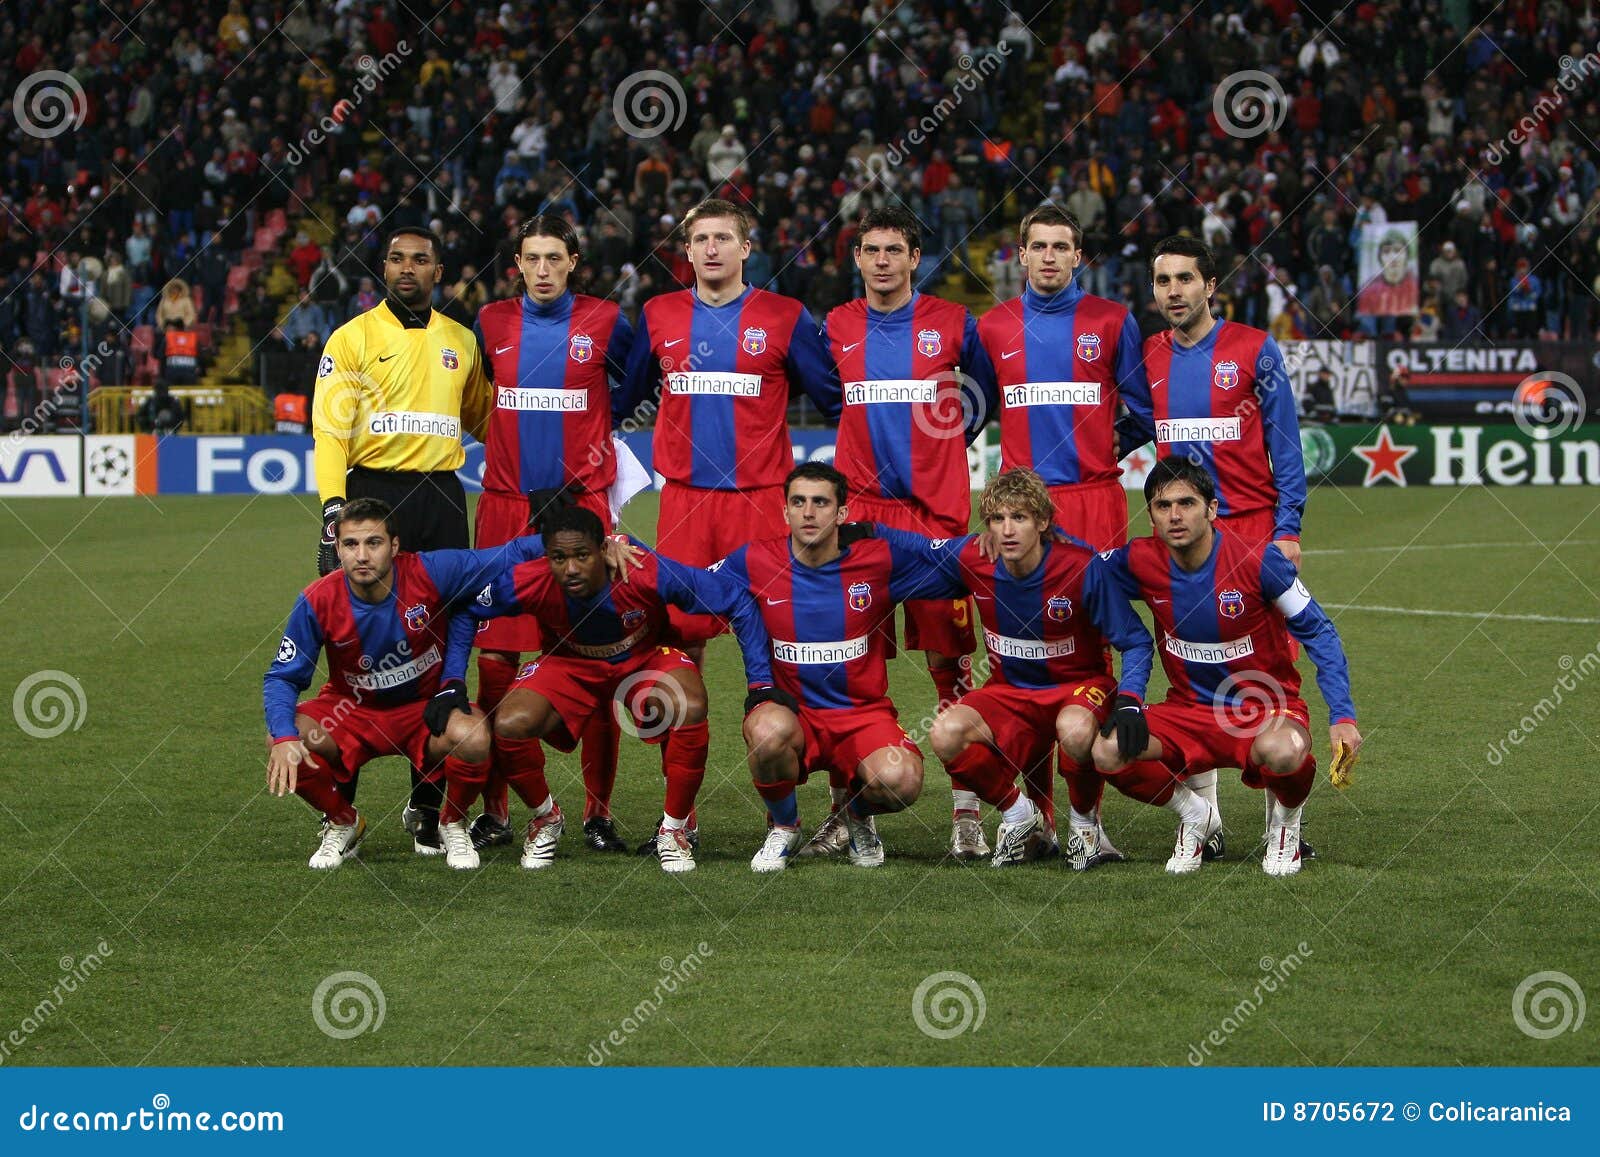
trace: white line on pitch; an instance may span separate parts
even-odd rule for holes
[[[1302,554],[1307,556],[1322,555],[1339,555],[1355,553],[1395,552],[1404,551],[1481,549],[1496,548],[1524,548],[1543,547],[1550,550],[1559,547],[1600,544],[1600,540],[1577,540],[1573,539],[1555,543],[1546,543],[1530,540],[1406,545],[1402,544],[1358,547],[1312,549],[1303,550]]]
[[[1377,605],[1329,604],[1321,604],[1328,610],[1386,613],[1419,616],[1468,618],[1482,620],[1519,621],[1573,624],[1600,624],[1600,618],[1567,617],[1532,614],[1505,614],[1488,612],[1441,610]]]

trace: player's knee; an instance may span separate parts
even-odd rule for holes
[[[685,688],[679,705],[680,725],[692,726],[706,721],[708,714],[707,697],[703,687],[697,688]]]
[[[542,732],[543,712],[519,696],[505,699],[494,714],[494,734],[509,739],[538,738]]]
[[[1058,742],[1069,759],[1081,762],[1091,757],[1092,750],[1098,737],[1098,731],[1092,714],[1082,708],[1068,707],[1058,717],[1056,724]]]
[[[945,763],[955,760],[973,740],[970,726],[952,710],[945,710],[935,719],[929,731],[929,742],[938,758]]]
[[[1103,774],[1113,774],[1121,770],[1128,763],[1122,756],[1114,736],[1101,736],[1096,734],[1092,741],[1091,756],[1096,770]]]
[[[492,739],[486,717],[480,713],[469,715],[458,713],[452,716],[445,737],[457,758],[467,763],[479,763],[490,758]]]
[[[744,739],[751,756],[759,760],[769,759],[799,745],[800,733],[798,721],[792,713],[782,706],[774,703],[765,703],[760,705],[746,717],[743,727]]]
[[[1282,727],[1264,733],[1257,737],[1252,746],[1251,758],[1269,773],[1276,775],[1290,775],[1299,769],[1309,749],[1308,739],[1298,728]]]
[[[863,777],[870,800],[883,811],[898,811],[912,805],[920,795],[923,778],[923,768],[920,760],[907,751],[894,747],[883,759],[876,761]]]

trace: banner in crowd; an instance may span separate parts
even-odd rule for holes
[[[1305,424],[1300,433],[1309,483],[1370,487],[1384,485],[1600,486],[1600,424],[1546,430],[1507,426],[1451,425],[1411,426],[1327,426]]]
[[[1419,308],[1419,263],[1416,222],[1407,221],[1363,225],[1361,234],[1358,272],[1360,287],[1357,299],[1357,314],[1364,316],[1415,315]]]

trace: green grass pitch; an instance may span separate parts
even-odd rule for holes
[[[0,516],[4,698],[40,671],[65,671],[84,691],[63,734],[36,739],[5,718],[0,764],[0,1061],[6,1064],[942,1064],[1596,1064],[1596,1026],[1540,1040],[1519,1028],[1512,998],[1528,976],[1555,971],[1600,997],[1600,668],[1600,526],[1594,494],[1570,488],[1319,490],[1310,501],[1305,578],[1336,615],[1352,664],[1366,752],[1347,795],[1327,787],[1325,714],[1303,657],[1322,767],[1305,828],[1321,854],[1296,879],[1268,880],[1252,852],[1262,824],[1261,799],[1224,772],[1221,795],[1232,855],[1186,880],[1165,877],[1172,817],[1107,793],[1107,826],[1134,862],[1077,877],[1055,862],[1001,872],[947,861],[948,782],[931,755],[922,801],[881,823],[891,861],[876,873],[816,860],[761,878],[746,867],[764,829],[738,734],[743,680],[731,641],[718,640],[707,657],[713,732],[698,872],[667,878],[649,860],[588,855],[570,830],[558,866],[537,876],[518,869],[515,848],[496,849],[473,874],[413,856],[398,819],[407,776],[393,759],[364,774],[360,800],[373,825],[360,859],[331,874],[306,869],[316,827],[303,804],[264,795],[260,681],[295,593],[311,575],[316,510],[309,497],[9,502]],[[346,1040],[319,1028],[312,997],[326,977],[361,972],[382,992],[383,1021]],[[635,838],[659,813],[658,755],[626,739],[615,812]],[[960,1008],[925,980],[944,971],[972,978],[966,1032],[930,1036],[912,1011],[919,985],[930,989],[935,1030]],[[933,694],[919,657],[894,662],[893,694],[910,726],[926,714]],[[552,757],[555,794],[575,812],[582,796],[574,759]],[[655,508],[648,494],[629,509],[628,527],[650,538]],[[807,824],[824,815],[826,788],[815,783],[800,794]],[[1371,608],[1494,613],[1492,618],[1397,614]],[[1527,992],[1525,1022],[1555,1007]]]

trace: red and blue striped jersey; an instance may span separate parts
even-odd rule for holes
[[[457,645],[470,649],[475,623],[457,611],[481,589],[489,576],[510,562],[542,556],[542,539],[531,536],[480,551],[448,550],[414,553],[401,551],[394,556],[390,595],[379,603],[368,603],[354,595],[342,570],[328,574],[303,589],[292,610],[275,659],[264,677],[263,694],[267,723],[274,739],[296,737],[295,710],[298,697],[313,681],[320,651],[327,651],[329,679],[322,691],[364,704],[390,706],[432,696],[438,689],[446,653]]]
[[[494,388],[494,407],[489,417],[483,485],[486,490],[517,497],[533,490],[579,483],[587,492],[604,492],[615,480],[616,462],[611,437],[613,396],[611,381],[621,383],[633,342],[633,330],[615,302],[568,292],[549,304],[538,304],[528,295],[492,302],[481,309],[474,327]]]
[[[734,490],[781,485],[794,463],[786,416],[791,382],[799,385],[832,421],[840,408],[838,378],[815,321],[798,300],[748,286],[736,299],[719,306],[706,305],[692,289],[657,296],[645,302],[627,369],[621,413],[637,412],[659,390],[653,451],[654,470],[670,481],[700,488]]]
[[[544,654],[618,664],[662,645],[670,604],[690,613],[719,615],[730,620],[743,657],[747,680],[753,687],[772,684],[768,636],[749,590],[723,576],[657,555],[635,538],[634,545],[646,551],[643,567],[630,571],[627,582],[608,582],[591,598],[574,597],[559,583],[546,558],[507,564],[494,573],[466,609],[471,616],[483,620],[525,612],[537,618],[545,644]],[[470,637],[460,646],[453,635],[445,665],[445,679],[464,677],[470,652]]]
[[[1128,406],[1145,438],[1154,437],[1158,459],[1181,454],[1202,465],[1213,476],[1221,517],[1273,511],[1275,538],[1298,538],[1306,496],[1306,480],[1294,396],[1279,347],[1265,331],[1228,321],[1218,321],[1203,340],[1188,349],[1174,342],[1171,329],[1149,337],[1144,344],[1145,371],[1150,383],[1148,409],[1128,395]]]
[[[983,559],[976,536],[966,538],[959,551],[962,580],[976,601],[991,671],[987,682],[1029,689],[1053,688],[1069,682],[1113,674],[1105,644],[1109,641],[1123,656],[1119,691],[1143,698],[1153,662],[1151,638],[1129,603],[1087,545],[1046,541],[1041,563],[1025,576],[1013,576],[1001,559]]]
[[[1167,700],[1237,710],[1242,718],[1263,705],[1280,706],[1300,696],[1301,679],[1291,654],[1290,635],[1302,642],[1316,665],[1318,685],[1330,709],[1330,721],[1355,720],[1347,663],[1336,628],[1300,581],[1295,568],[1274,544],[1253,544],[1215,528],[1212,551],[1194,572],[1183,571],[1162,541],[1149,535],[1103,555],[1109,574],[1128,598],[1140,598],[1151,608],[1163,664],[1170,686]]]
[[[741,547],[712,567],[745,587],[754,596],[771,639],[775,682],[805,707],[832,709],[866,705],[885,698],[888,686],[886,662],[893,648],[892,622],[895,606],[904,599],[954,597],[964,592],[957,577],[957,546],[965,540],[932,540],[878,526],[877,537],[853,543],[834,560],[814,568],[795,560],[788,537],[763,540]]]
[[[843,404],[834,463],[858,492],[885,498],[916,499],[936,515],[967,525],[971,500],[966,449],[997,406],[994,369],[978,338],[978,325],[963,305],[916,292],[905,306],[887,313],[872,309],[863,297],[837,307],[828,314],[823,332],[842,384]]]
[[[999,384],[1002,468],[1027,467],[1039,473],[1048,486],[1116,481],[1121,475],[1115,426],[1120,399],[1134,406],[1143,399],[1148,410],[1148,394],[1138,325],[1125,306],[1086,293],[1076,280],[1056,294],[1040,295],[1028,285],[1020,297],[991,309],[978,324],[979,335],[997,371]]]

